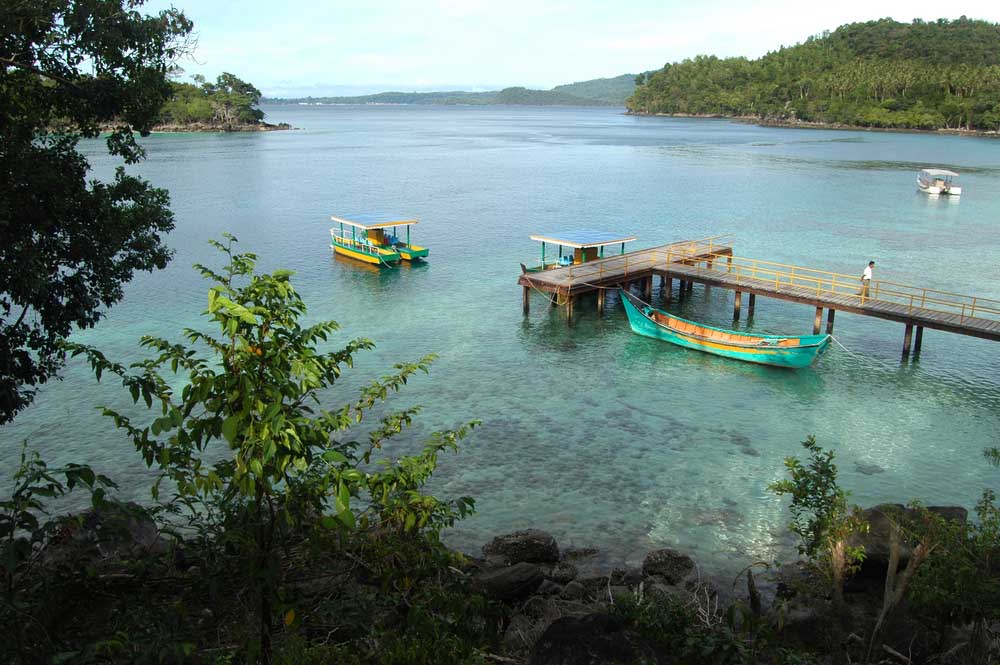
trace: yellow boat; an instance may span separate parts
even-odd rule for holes
[[[331,216],[331,220],[339,224],[339,233],[337,228],[331,229],[331,247],[336,253],[372,264],[383,265],[397,263],[401,260],[413,261],[425,258],[429,252],[428,248],[410,244],[410,227],[418,223],[416,219],[409,219],[377,213],[363,213],[349,216]],[[406,240],[402,241],[397,235],[397,227],[406,227]],[[348,236],[345,226],[351,230]]]

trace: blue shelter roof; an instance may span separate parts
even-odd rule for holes
[[[332,221],[360,228],[369,229],[399,226],[413,225],[418,223],[417,219],[377,212],[363,212],[342,216],[331,215]]]
[[[636,237],[612,232],[587,229],[565,230],[556,232],[532,235],[530,239],[537,241],[550,243],[577,248],[597,247],[635,241]]]

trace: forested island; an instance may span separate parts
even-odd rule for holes
[[[288,99],[267,99],[267,103],[290,104],[340,105],[345,104],[487,105],[582,106],[622,106],[635,89],[636,75],[625,74],[612,78],[601,78],[557,86],[549,90],[538,90],[521,87],[510,87],[495,91],[483,91],[387,92],[358,96],[311,97]]]
[[[627,102],[628,111],[638,114],[668,114],[751,118],[756,120],[786,124],[813,123],[879,128],[996,132],[1000,127],[1000,24],[964,18],[904,24],[890,19],[848,24],[790,47],[783,47],[760,58],[700,56],[664,66],[660,71],[637,77],[638,86]]]
[[[164,103],[152,131],[262,131],[291,128],[286,122],[276,125],[264,123],[265,113],[258,108],[263,93],[252,84],[242,80],[230,73],[224,72],[218,76],[215,82],[207,81],[203,75],[192,76],[193,83],[170,81],[171,97]]]

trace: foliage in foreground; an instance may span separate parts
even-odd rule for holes
[[[788,528],[799,537],[799,553],[818,563],[821,570],[828,575],[832,585],[834,599],[838,606],[843,606],[843,587],[847,577],[857,568],[864,556],[864,549],[850,544],[851,537],[866,530],[867,524],[860,515],[860,509],[848,505],[848,493],[837,484],[837,469],[832,451],[824,451],[810,434],[802,444],[809,454],[808,464],[804,464],[795,457],[786,458],[785,465],[790,478],[770,484],[769,489],[779,496],[788,495],[791,499],[792,520]]]
[[[422,492],[442,451],[452,450],[476,423],[431,435],[418,456],[383,456],[381,448],[410,425],[419,408],[388,412],[369,428],[363,442],[348,437],[361,420],[418,372],[425,371],[434,357],[396,365],[394,373],[365,385],[358,398],[334,409],[323,408],[323,400],[358,352],[372,348],[372,341],[358,338],[337,351],[320,349],[339,326],[331,320],[302,327],[306,306],[292,286],[289,271],[260,274],[255,271],[256,255],[233,253],[234,237],[226,244],[212,242],[229,260],[222,273],[201,265],[196,268],[214,284],[209,290],[207,315],[218,329],[218,337],[194,329],[184,331],[188,345],[153,337],[142,337],[141,346],[156,355],[127,367],[111,361],[95,348],[67,343],[70,353],[86,355],[99,379],[106,373],[117,375],[134,400],[159,414],[150,424],[137,423],[135,417],[105,408],[117,427],[126,432],[147,465],[160,471],[152,495],[159,500],[163,491],[173,492],[164,509],[188,521],[187,529],[205,549],[200,558],[210,561],[233,560],[249,593],[246,601],[258,629],[246,637],[247,657],[269,663],[276,622],[294,623],[295,609],[288,594],[287,563],[291,547],[305,547],[330,535],[362,532],[400,543],[415,537],[425,545],[438,548],[437,533],[473,509],[471,497],[444,502]]]
[[[119,168],[110,183],[88,178],[89,163],[76,147],[81,137],[96,138],[104,125],[116,126],[106,140],[109,153],[133,164],[144,156],[132,132],[148,133],[171,89],[166,75],[170,65],[184,52],[192,25],[178,10],[170,9],[150,17],[139,13],[140,0],[22,0],[4,3],[0,18],[0,206],[0,425],[10,420],[31,402],[36,387],[56,375],[64,360],[58,344],[76,327],[94,326],[104,309],[122,299],[122,287],[137,270],[163,269],[171,254],[160,238],[174,226],[167,193]]]

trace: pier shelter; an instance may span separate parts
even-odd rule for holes
[[[527,270],[531,272],[535,272],[559,266],[577,265],[605,257],[605,247],[620,246],[620,253],[624,253],[626,243],[635,241],[637,237],[613,232],[592,230],[566,230],[557,232],[531,235],[530,239],[541,243],[541,265]],[[554,257],[551,252],[546,256],[547,245],[556,245],[556,251]],[[573,250],[571,255],[563,255],[564,248]]]

